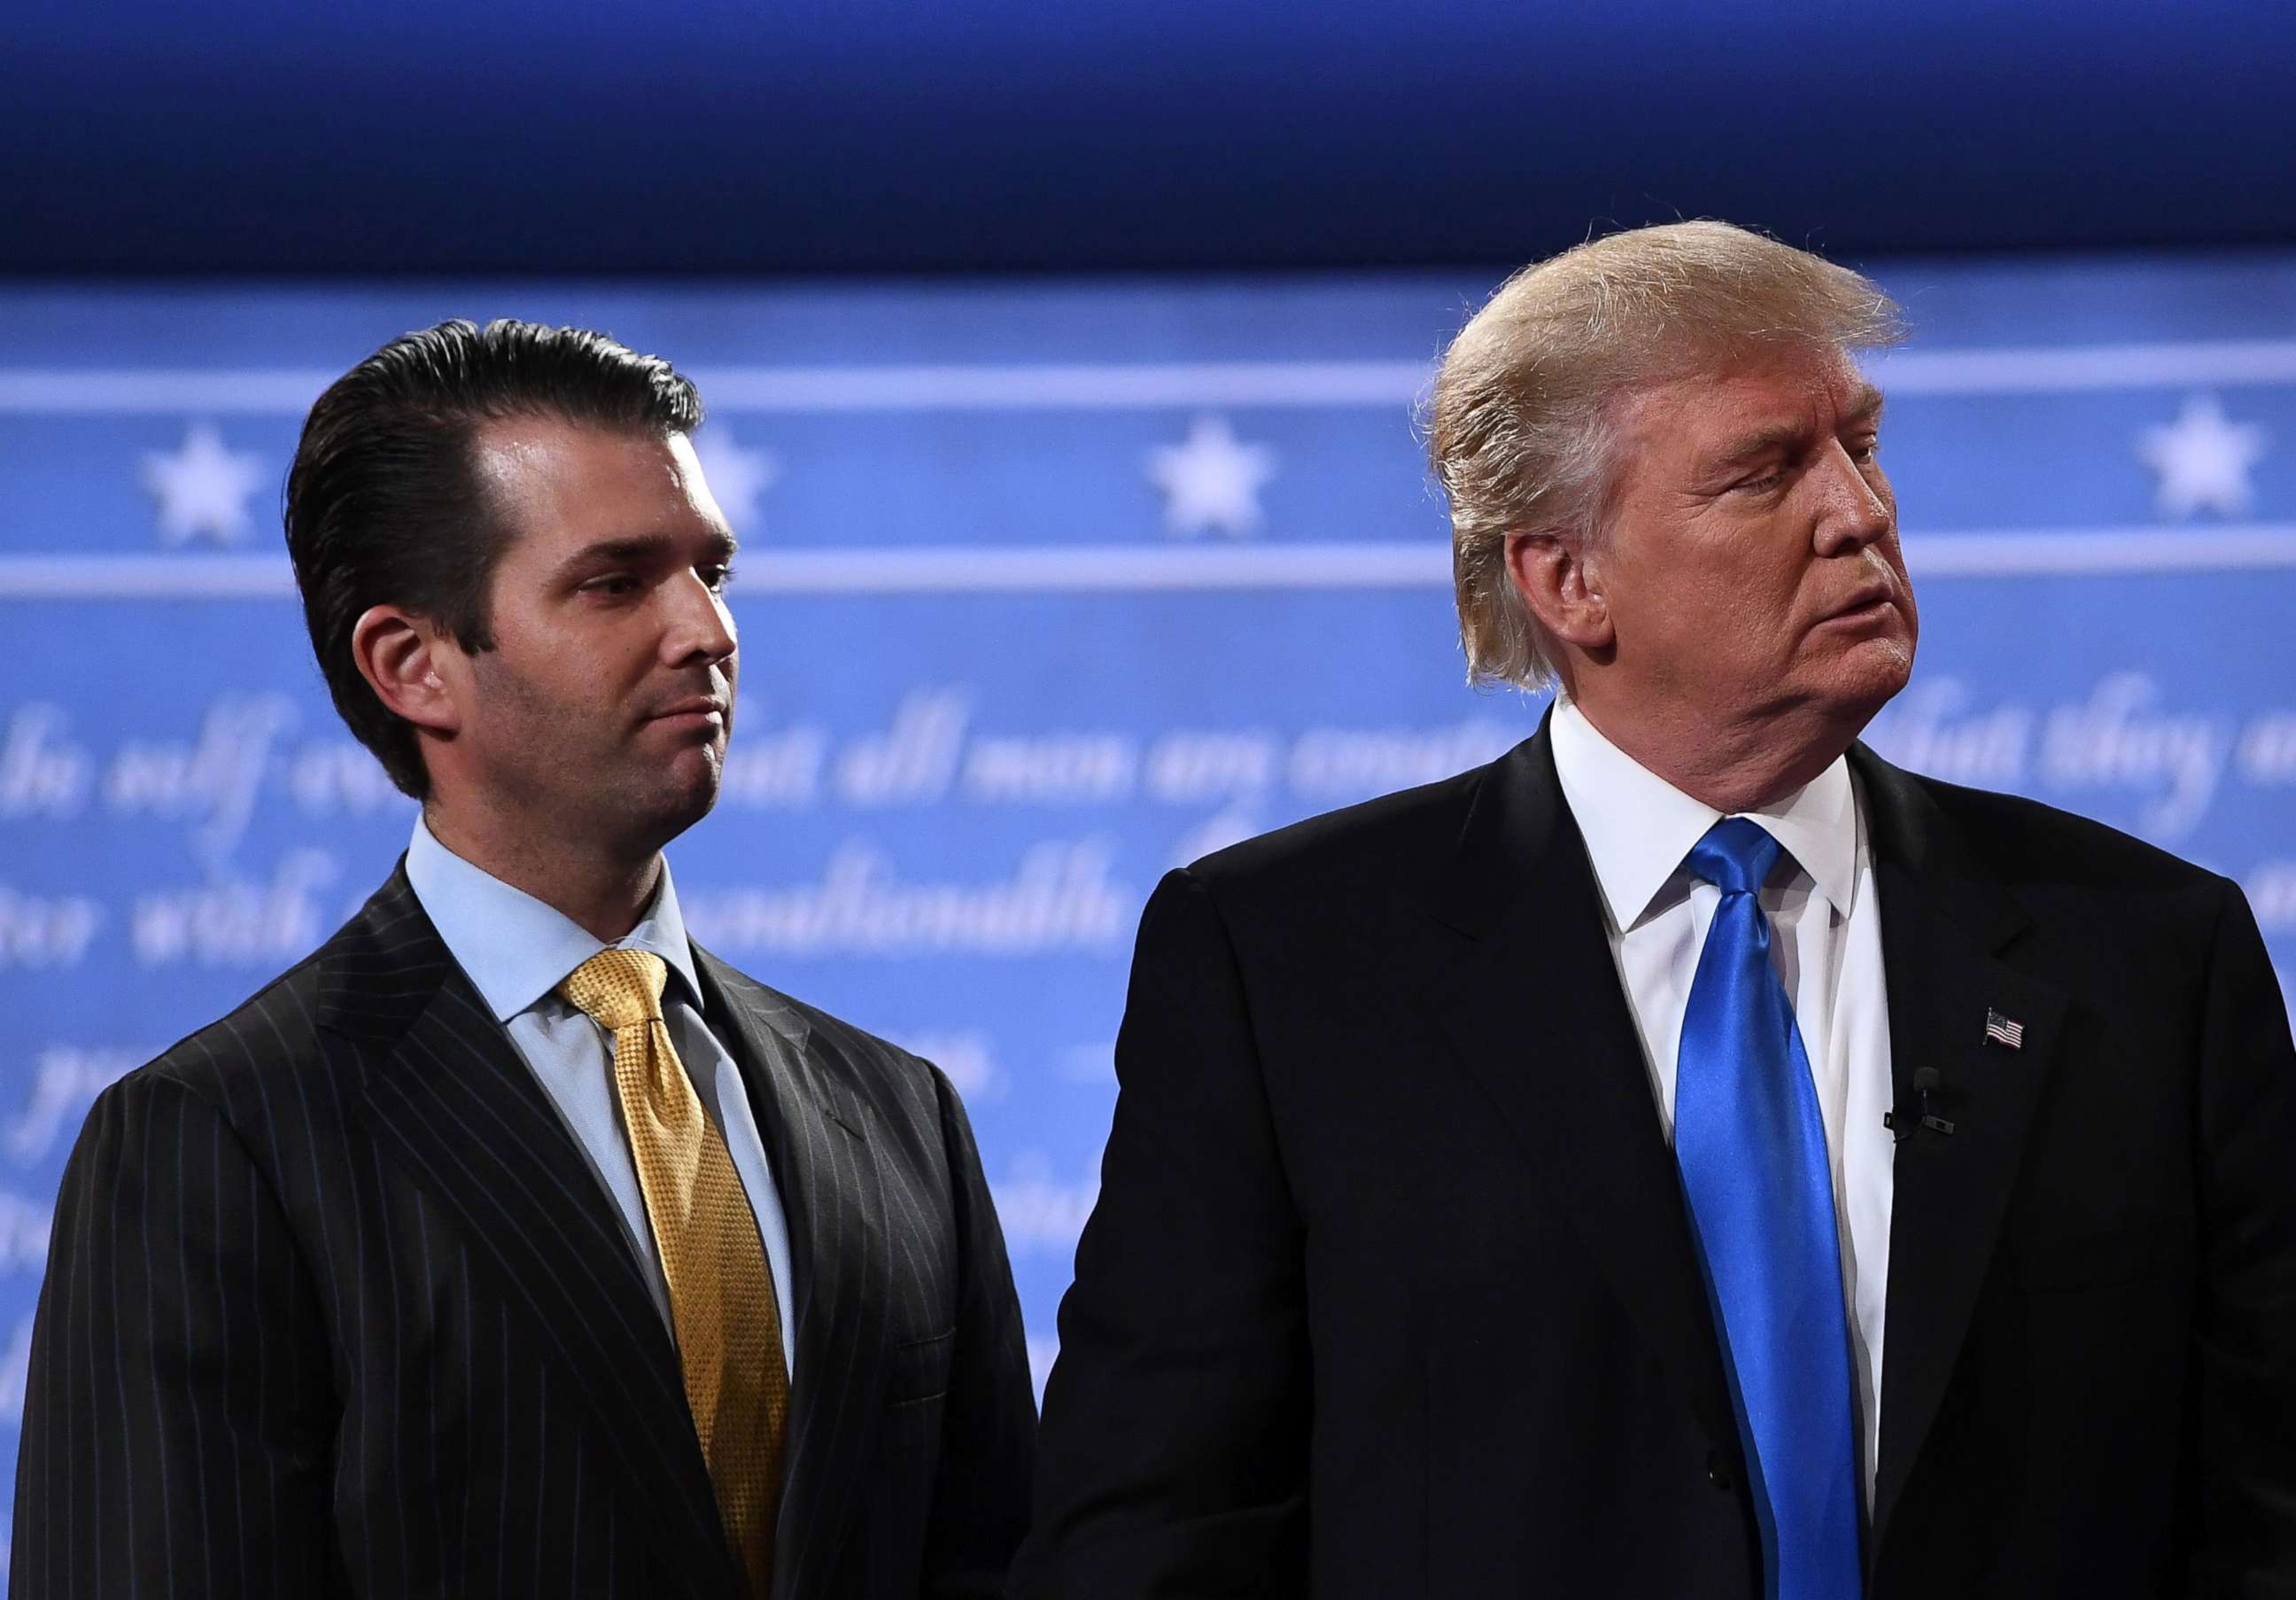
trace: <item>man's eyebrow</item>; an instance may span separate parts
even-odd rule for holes
[[[561,563],[561,572],[587,566],[619,562],[639,562],[658,559],[670,552],[678,541],[668,533],[625,536],[594,542],[568,555]],[[730,561],[738,549],[738,542],[730,533],[714,532],[707,538],[707,553],[720,562]]]
[[[1710,466],[1717,472],[1742,465],[1781,450],[1791,452],[1807,445],[1811,431],[1806,420],[1797,418],[1767,424],[1733,439],[1713,456]]]
[[[1811,433],[1809,423],[1804,419],[1792,418],[1764,425],[1730,441],[1712,458],[1712,471],[1720,472],[1741,467],[1775,453],[1797,454],[1809,446]],[[1841,413],[1841,423],[1845,427],[1877,423],[1885,403],[1882,392],[1869,383],[1862,386]]]

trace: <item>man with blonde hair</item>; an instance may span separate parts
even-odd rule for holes
[[[1434,385],[1427,431],[1453,517],[1458,611],[1472,677],[1559,691],[1539,733],[1491,766],[1250,841],[1168,876],[1145,911],[1116,1063],[1123,1088],[1046,1400],[1033,1529],[1015,1587],[1036,1600],[1193,1596],[1764,1597],[2296,1595],[2296,1049],[2254,919],[2232,883],[2091,822],[1900,772],[1855,742],[1911,671],[1918,621],[1878,447],[1882,400],[1852,356],[1896,337],[1896,308],[1862,276],[1743,229],[1700,221],[1597,239],[1520,274],[1459,333]]]

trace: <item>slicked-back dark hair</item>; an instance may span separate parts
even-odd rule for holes
[[[636,352],[599,332],[501,319],[481,327],[459,318],[401,336],[378,349],[328,388],[308,413],[286,486],[285,534],[315,652],[339,714],[406,794],[424,799],[430,782],[414,728],[385,707],[358,670],[351,649],[352,627],[371,606],[392,603],[430,619],[470,652],[493,649],[488,592],[511,534],[476,473],[473,439],[480,423],[526,415],[663,436],[693,431],[702,419],[696,389],[661,358]]]

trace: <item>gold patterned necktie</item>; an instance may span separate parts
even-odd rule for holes
[[[668,969],[660,956],[612,948],[587,959],[559,986],[562,995],[612,1033],[614,1077],[652,1232],[663,1267],[688,1402],[726,1533],[758,1600],[769,1596],[775,1524],[780,1497],[787,1387],[775,1293],[754,1218],[720,1130],[704,1112],[667,1030],[660,1005]]]

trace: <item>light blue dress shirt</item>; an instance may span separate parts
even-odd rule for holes
[[[665,1325],[670,1323],[668,1290],[614,1088],[611,1034],[556,992],[557,985],[580,964],[608,947],[558,911],[463,859],[439,843],[418,817],[406,857],[406,873],[422,907],[560,1113],[618,1212]],[[794,1301],[787,1223],[751,1104],[736,1063],[702,1021],[699,981],[667,863],[656,897],[643,919],[617,947],[653,952],[668,966],[662,1009],[671,1038],[703,1108],[719,1128],[754,1214],[777,1297],[784,1362],[794,1377]]]

